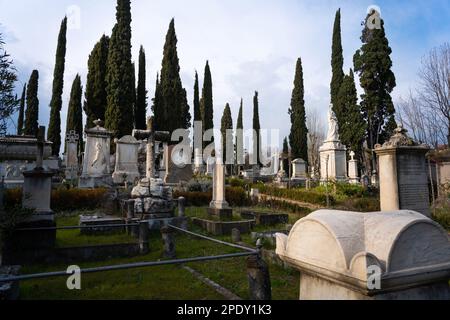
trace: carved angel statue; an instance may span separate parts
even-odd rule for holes
[[[329,128],[327,137],[327,141],[339,141],[339,134],[338,132],[339,130],[337,118],[333,110],[333,105],[331,104],[329,109],[328,116],[328,122]]]
[[[102,168],[104,167],[105,161],[104,155],[103,153],[101,144],[98,141],[95,146],[96,152],[95,151],[95,156],[91,166],[93,167]]]

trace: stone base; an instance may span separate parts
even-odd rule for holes
[[[139,172],[125,172],[117,171],[119,172],[114,172],[112,175],[113,182],[116,184],[123,184],[124,182],[124,175],[126,175],[126,181],[129,183],[134,184],[136,180],[140,178],[140,176]]]
[[[113,183],[113,181],[110,175],[104,175],[106,176],[97,177],[81,176],[79,179],[79,185],[78,187],[82,189],[88,189],[106,187],[112,187]]]
[[[238,229],[241,234],[248,234],[252,229],[254,225],[254,220],[236,221],[229,221],[231,222],[223,221],[213,221],[204,219],[196,218],[192,218],[193,224],[199,226],[210,234],[218,236],[223,235],[231,235],[233,229]]]
[[[232,219],[233,215],[233,210],[230,208],[216,209],[218,208],[208,208],[207,211],[208,215],[215,216],[219,217],[220,220],[225,219]]]

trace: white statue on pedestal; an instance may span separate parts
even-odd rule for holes
[[[337,118],[333,110],[333,104],[331,104],[329,109],[328,116],[328,122],[329,128],[327,137],[327,141],[339,141],[339,132],[338,134],[339,128]]]

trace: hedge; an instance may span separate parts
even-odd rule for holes
[[[51,209],[57,212],[73,210],[92,210],[98,208],[102,205],[106,194],[108,190],[106,189],[101,188],[97,189],[84,189],[56,190],[52,190],[51,201]],[[11,208],[21,206],[22,198],[22,189],[10,189],[5,191],[5,208]]]
[[[175,199],[179,197],[184,197],[186,200],[186,206],[196,206],[200,207],[209,205],[212,200],[212,192],[191,192],[175,191],[173,195]],[[225,196],[227,201],[231,206],[238,207],[242,207],[251,204],[251,202],[246,192],[243,188],[239,187],[227,187]]]
[[[325,205],[327,204],[326,196],[325,194],[309,190],[297,189],[283,189],[260,184],[256,186],[259,189],[260,193],[272,196],[303,202],[314,204]],[[335,200],[333,196],[329,195],[330,204],[334,204]]]

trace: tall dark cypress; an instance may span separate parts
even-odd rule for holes
[[[79,138],[79,150],[83,152],[83,123],[82,100],[82,90],[81,77],[77,74],[73,82],[71,90],[69,103],[66,124],[66,134],[73,130],[78,134]]]
[[[204,75],[204,80],[202,93],[201,104],[201,113],[203,125],[203,130],[206,131],[214,128],[213,117],[213,99],[212,82],[212,78],[210,68],[208,60],[206,63]],[[210,143],[205,142],[205,147]]]
[[[194,98],[193,102],[194,110],[194,121],[202,121],[202,116],[200,108],[200,99],[199,84],[199,80],[197,70],[195,73],[194,93]]]
[[[297,60],[294,84],[294,88],[292,93],[291,106],[289,110],[289,114],[291,119],[291,130],[289,138],[292,156],[293,159],[300,158],[307,162],[308,160],[308,151],[307,140],[308,130],[306,124],[306,117],[304,96],[304,92],[303,71],[301,57]]]
[[[61,24],[58,40],[55,65],[53,79],[53,83],[52,98],[50,104],[50,108],[51,108],[49,125],[47,137],[49,141],[53,142],[52,147],[52,156],[59,156],[61,141],[61,118],[60,114],[62,106],[62,98],[64,82],[65,57],[66,53],[66,44],[67,22],[67,17],[65,17]]]
[[[94,121],[98,119],[105,121],[105,111],[107,103],[107,90],[106,92],[107,84],[106,79],[107,65],[110,37],[103,35],[90,54],[88,61],[88,70],[85,94],[84,108],[87,118],[86,128],[91,128],[95,126]]]
[[[337,97],[344,77],[343,66],[344,61],[343,54],[342,42],[341,37],[341,16],[340,9],[338,9],[335,16],[334,26],[333,30],[332,49],[332,57],[331,62],[332,70],[331,93],[331,103],[333,104],[334,110],[339,122],[341,119],[341,113],[337,104],[338,104]]]
[[[165,123],[166,115],[164,111],[165,111],[163,107],[161,91],[161,87],[159,79],[159,74],[157,74],[156,80],[155,91],[155,95],[153,99],[152,100],[153,103],[151,108],[153,113],[153,126],[155,130],[163,130],[165,127]]]
[[[244,165],[245,156],[244,155],[244,144],[243,123],[243,99],[241,98],[240,108],[239,110],[236,127],[236,163],[239,165]]]
[[[33,70],[33,71],[28,82],[27,88],[26,101],[27,106],[26,110],[25,117],[24,135],[36,136],[38,132],[39,103],[38,94],[38,89],[39,73],[37,70]]]
[[[17,133],[18,135],[22,135],[24,128],[24,114],[25,110],[26,90],[26,84],[24,84],[22,93],[19,106],[19,112],[17,129]]]
[[[355,72],[359,74],[361,86],[365,92],[361,95],[361,108],[367,123],[367,141],[369,149],[373,149],[376,144],[382,143],[389,138],[396,126],[394,117],[395,110],[390,93],[392,92],[396,85],[395,75],[392,71],[392,62],[390,55],[392,52],[385,34],[384,21],[380,18],[380,28],[368,28],[367,22],[372,16],[373,12],[367,15],[366,22],[361,38],[362,46],[354,55],[354,62]],[[373,155],[372,171],[376,166],[376,157]]]
[[[358,104],[358,100],[353,71],[350,69],[349,75],[345,75],[337,99],[338,103],[342,111],[345,115],[339,124],[339,133],[341,141],[348,149],[354,151],[358,159],[362,164],[363,143],[365,139],[366,125],[361,108]]]
[[[131,13],[130,0],[117,0],[116,15],[117,21],[113,29],[109,46],[106,82],[107,80],[107,105],[105,113],[105,127],[113,132],[114,137],[120,137],[131,134],[133,127],[133,105],[136,98],[135,92],[134,73],[131,57]]]
[[[225,164],[228,157],[227,156],[227,152],[233,152],[233,141],[232,136],[228,135],[227,137],[227,130],[231,130],[233,129],[233,125],[231,111],[229,103],[227,103],[224,109],[224,110],[221,121],[222,154],[222,158]],[[230,157],[231,160],[234,157]]]
[[[145,51],[142,45],[139,52],[139,64],[138,77],[137,92],[136,102],[134,115],[135,119],[135,128],[142,130],[146,129],[147,102],[147,98],[146,79],[146,60]]]
[[[253,137],[253,155],[257,165],[260,165],[260,145],[261,141],[260,136],[260,132],[261,126],[260,128],[259,110],[259,106],[258,93],[256,90],[253,100],[253,124],[254,136],[255,134],[257,135]]]
[[[172,19],[169,26],[164,47],[162,66],[160,77],[160,89],[161,107],[164,111],[160,113],[165,117],[161,119],[155,117],[156,126],[160,129],[171,132],[180,128],[189,129],[191,117],[190,115],[186,92],[182,85],[180,74],[179,58],[177,52],[177,42],[178,42],[175,30],[174,18]]]
[[[136,128],[136,110],[137,96],[136,79],[135,68],[135,64],[136,63],[132,62],[132,70],[131,74],[133,87],[132,85],[132,114],[133,128]]]
[[[283,143],[283,169],[286,171],[284,172],[289,172],[289,146],[288,139],[289,138],[285,137]]]

